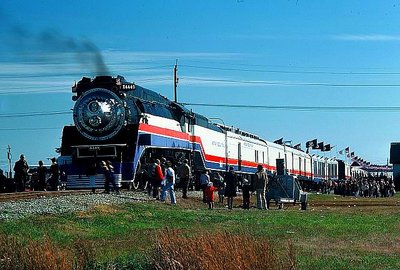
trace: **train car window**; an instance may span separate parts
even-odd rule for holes
[[[299,157],[299,170],[301,176],[302,161],[301,157]]]
[[[158,116],[165,117],[163,118],[168,118],[172,119],[173,117],[171,111],[166,107],[160,104],[154,103],[142,103],[143,109],[144,107],[144,112]]]
[[[294,164],[295,164],[294,158],[294,154],[292,151],[292,161],[291,159],[292,170],[296,169],[295,168]]]
[[[186,117],[185,118],[185,124],[187,127],[187,132],[192,132],[191,123],[191,122],[190,118]]]
[[[180,121],[179,121],[181,129],[181,131],[186,133],[186,125],[187,127],[186,123],[185,118],[183,115],[181,118],[180,116]]]
[[[314,175],[318,175],[318,162],[316,160],[312,163],[314,163]]]

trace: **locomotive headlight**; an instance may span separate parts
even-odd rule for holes
[[[125,124],[126,111],[123,100],[113,92],[103,88],[95,88],[83,93],[76,102],[74,109],[74,121],[77,128],[84,137],[94,140],[106,140],[116,135],[122,128]]]

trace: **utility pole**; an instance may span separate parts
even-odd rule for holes
[[[177,102],[177,86],[179,78],[177,77],[178,65],[177,67],[178,63],[178,59],[176,59],[176,62],[174,68],[174,102]]]
[[[12,177],[11,162],[11,160],[12,158],[10,145],[8,145],[7,150],[8,150],[7,155],[9,168],[8,177],[9,178],[11,179]]]

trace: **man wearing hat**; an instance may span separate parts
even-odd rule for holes
[[[184,159],[182,164],[178,167],[177,172],[177,176],[179,177],[181,186],[182,186],[182,191],[183,195],[182,198],[187,198],[187,193],[190,179],[191,175],[191,169],[189,165],[188,164],[188,160],[186,159]]]
[[[255,174],[254,189],[256,190],[257,208],[262,210],[266,210],[267,209],[266,198],[265,196],[268,185],[268,177],[266,173],[263,168],[262,164],[257,165],[257,171]]]

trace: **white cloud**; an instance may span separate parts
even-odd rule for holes
[[[341,35],[332,35],[331,38],[335,40],[352,41],[400,41],[400,35],[392,35],[372,34],[367,35],[355,34],[343,34]]]
[[[187,59],[216,60],[228,60],[234,58],[239,58],[245,55],[241,53],[211,52],[193,52],[153,51],[130,51],[110,50],[106,50],[102,52],[108,63],[112,64],[116,61],[121,62],[131,62],[133,63],[142,61],[144,62],[167,61],[178,59],[178,60],[183,58]]]

